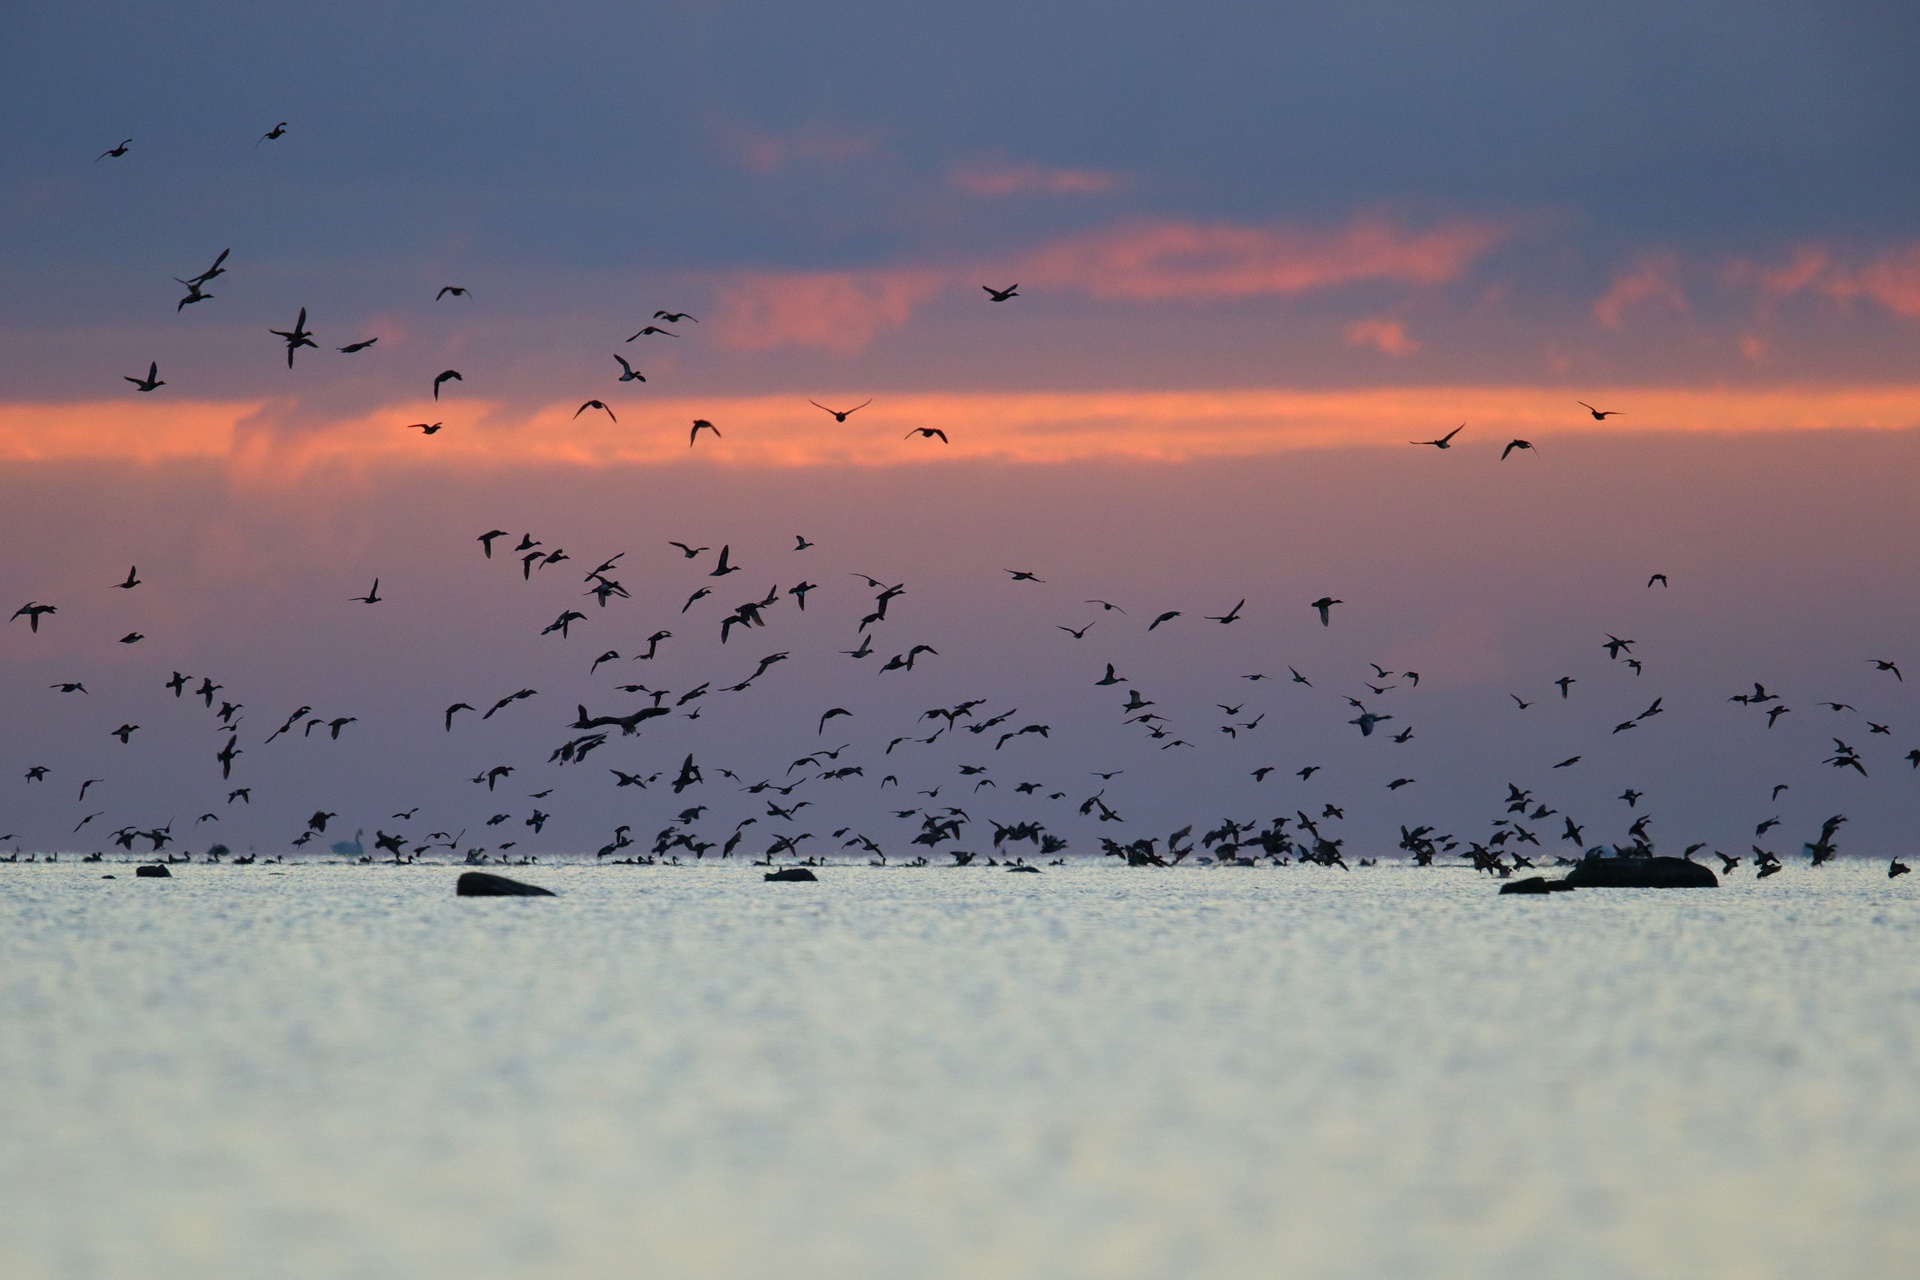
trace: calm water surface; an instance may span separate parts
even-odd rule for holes
[[[1895,1277],[1920,1269],[1920,880],[1847,865],[1702,891],[1601,891],[1507,899],[1463,871],[1284,869],[823,870],[819,885],[768,885],[751,869],[542,867],[517,873],[561,891],[558,900],[456,900],[453,867],[179,867],[170,882],[133,880],[130,866],[0,865],[0,1275],[38,1277],[1406,1277]]]

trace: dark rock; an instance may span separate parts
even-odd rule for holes
[[[1502,884],[1498,894],[1546,894],[1552,892],[1552,886],[1544,877],[1532,877]]]
[[[155,864],[137,866],[135,875],[139,878],[171,878],[171,873],[165,865]]]
[[[552,891],[497,875],[483,872],[466,872],[459,876],[456,886],[456,896],[556,896]]]
[[[766,873],[763,880],[770,881],[816,882],[817,878],[811,870],[803,867],[782,869],[778,871]]]
[[[1716,887],[1719,883],[1715,874],[1706,866],[1675,857],[1617,858],[1588,857],[1567,873],[1565,883],[1570,886],[1584,888],[1614,887],[1679,888],[1692,887]]]

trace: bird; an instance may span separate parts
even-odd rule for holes
[[[1410,441],[1411,444],[1420,445],[1430,445],[1440,450],[1446,450],[1450,448],[1452,439],[1463,429],[1465,424],[1462,424],[1438,439],[1426,441]]]
[[[921,427],[909,431],[902,439],[910,439],[916,434],[926,439],[938,437],[943,444],[950,443],[947,436],[943,430],[937,428]]]
[[[613,411],[603,402],[597,399],[591,399],[580,405],[573,417],[577,419],[580,415],[589,409],[597,409],[605,412],[610,419],[617,423],[617,418]]]
[[[444,715],[445,728],[448,733],[451,729],[454,715],[460,710],[476,710],[473,706],[465,702],[458,702],[446,708]]]
[[[370,604],[380,603],[383,599],[378,593],[380,579],[376,578],[367,594],[360,597],[352,597],[349,601]]]
[[[1226,615],[1206,615],[1205,618],[1223,624],[1230,624],[1237,620],[1241,610],[1246,602],[1243,597]]]
[[[855,407],[844,411],[832,409],[813,401],[809,400],[809,404],[826,412],[833,416],[837,423],[844,423],[851,414],[871,404],[872,398]]]
[[[1868,659],[1878,670],[1891,672],[1895,675],[1897,680],[1903,683],[1904,679],[1899,668],[1893,661],[1880,659]]]
[[[1004,289],[997,289],[991,286],[982,285],[983,290],[990,294],[990,300],[994,302],[1003,302],[1013,297],[1018,296],[1017,291],[1019,287],[1018,282]]]
[[[11,616],[10,620],[25,616],[29,619],[30,630],[36,633],[41,616],[54,614],[58,611],[56,606],[40,604],[34,601],[30,601],[19,609]]]
[[[1577,682],[1577,678],[1566,676],[1552,682],[1560,688],[1562,698],[1565,700],[1569,697],[1568,691],[1571,684]]]
[[[670,541],[669,545],[679,548],[687,559],[694,559],[700,554],[712,549],[708,546],[692,547],[682,542]]]
[[[144,379],[130,376],[123,376],[124,380],[134,384],[137,390],[141,392],[150,392],[161,386],[167,385],[165,381],[158,378],[157,373],[157,361],[150,361],[149,371]]]
[[[1399,777],[1387,784],[1387,789],[1391,791],[1396,790],[1403,786],[1413,784],[1416,780],[1411,778]]]
[[[699,323],[690,313],[660,310],[655,312],[653,318],[670,323],[690,322]]]
[[[285,342],[288,368],[293,369],[295,352],[302,347],[314,347],[317,351],[317,345],[314,341],[312,332],[306,328],[307,310],[303,307],[299,312],[294,329],[290,331],[270,330],[271,334],[282,337]]]
[[[287,132],[288,122],[283,120],[279,122],[271,129],[256,140],[256,147],[262,142],[268,140],[277,140]]]
[[[716,439],[721,438],[721,433],[710,421],[703,419],[695,419],[692,425],[689,437],[689,448],[693,447],[700,431],[704,429],[710,431]]]
[[[1038,579],[1033,571],[1017,571],[1008,569],[1004,571],[1010,574],[1012,581],[1025,581],[1044,584],[1045,580]]]
[[[406,429],[417,429],[422,431],[424,436],[430,436],[440,431],[444,425],[441,421],[432,423],[423,423],[409,424]]]
[[[1514,450],[1534,450],[1535,446],[1531,442],[1520,439],[1514,439],[1507,444],[1500,455],[1503,462]]]
[[[48,687],[58,690],[63,693],[77,692],[83,694],[89,693],[82,682],[58,682]]]
[[[130,566],[128,574],[124,581],[112,584],[115,589],[131,589],[142,584],[142,580],[137,577],[137,566]]]
[[[433,399],[438,401],[442,385],[449,381],[464,381],[463,376],[458,370],[447,369],[434,378],[432,386]]]
[[[1312,687],[1311,682],[1294,668],[1289,667],[1291,682]],[[1325,614],[1323,610],[1322,616],[1324,620]]]
[[[1089,623],[1077,630],[1068,626],[1057,624],[1057,629],[1064,631],[1077,640],[1083,639],[1086,633],[1096,623]]]
[[[128,723],[123,723],[120,727],[110,732],[109,736],[117,736],[124,745],[128,743],[132,734],[138,730],[141,726]]]
[[[107,150],[96,157],[96,162],[101,159],[112,157],[117,158],[123,156],[128,152],[132,138],[126,138],[114,147]]]
[[[1184,615],[1178,610],[1169,610],[1158,615],[1151,621],[1148,628],[1149,633],[1162,624]]]
[[[379,340],[378,336],[364,340],[357,341],[336,349],[338,353],[347,354],[353,354],[371,348]]]
[[[1552,768],[1557,769],[1566,768],[1578,763],[1582,757],[1578,755],[1566,759],[1552,766]]]
[[[824,724],[831,719],[842,716],[851,716],[853,712],[841,707],[834,707],[824,712],[820,718],[817,730],[817,736],[824,732]]]
[[[629,343],[641,336],[658,335],[677,337],[677,335],[668,330],[652,325],[647,325],[626,340]]]
[[[1517,695],[1510,694],[1509,696],[1516,702],[1518,709],[1523,711],[1529,708],[1533,704],[1522,699]]]
[[[613,356],[623,369],[618,381],[625,382],[633,381],[646,382],[645,376],[632,368],[629,362],[617,353]]]
[[[137,631],[132,631],[120,638],[119,643],[126,644],[134,644],[146,638],[144,634]]]
[[[730,550],[730,544],[723,544],[715,569],[711,571],[708,576],[717,577],[725,576],[731,573],[742,571],[742,566],[729,564]]]
[[[1599,410],[1583,401],[1575,402],[1587,410],[1595,421],[1604,421],[1606,417],[1618,415],[1620,411],[1605,411]]]
[[[509,536],[506,530],[493,529],[478,536],[475,540],[482,543],[484,552],[487,558],[491,559],[493,541],[500,537]]]
[[[466,287],[448,286],[443,286],[436,295],[435,301],[440,300],[450,294],[457,297],[465,297],[470,296],[470,292]]]
[[[1318,611],[1319,617],[1323,627],[1330,626],[1330,610],[1332,606],[1344,603],[1344,600],[1324,596],[1312,602],[1308,606]]]
[[[1666,574],[1662,573],[1655,573],[1650,576],[1646,585],[1649,590],[1657,581],[1664,589],[1670,585]]]

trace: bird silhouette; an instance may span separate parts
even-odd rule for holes
[[[710,431],[716,439],[721,438],[721,433],[710,421],[703,419],[695,419],[692,425],[689,436],[689,448],[693,446],[701,430]]]
[[[809,400],[809,404],[826,412],[833,416],[836,422],[844,423],[850,415],[872,403],[871,397],[869,400],[848,410],[837,410],[829,408],[814,401]]]
[[[1615,416],[1621,411],[1599,410],[1583,401],[1577,401],[1582,407],[1587,409],[1593,419],[1597,421],[1603,421],[1610,416]]]
[[[314,347],[317,351],[317,344],[314,340],[312,332],[306,328],[307,312],[304,307],[300,309],[294,328],[288,331],[270,330],[273,335],[282,337],[285,342],[288,368],[293,369],[295,352],[303,347]]]
[[[1536,447],[1529,441],[1518,439],[1513,439],[1504,447],[1500,457],[1503,462],[1515,450],[1533,451]]]
[[[447,369],[434,378],[432,386],[433,399],[437,401],[440,397],[441,386],[448,381],[464,381],[463,376],[458,370]]]
[[[134,384],[137,390],[141,392],[150,392],[161,386],[167,385],[164,380],[159,379],[157,375],[157,361],[150,361],[149,371],[144,379],[130,376],[124,376],[124,380]]]
[[[1451,441],[1465,427],[1463,423],[1440,438],[1426,441],[1410,441],[1410,443],[1418,445],[1430,445],[1440,450],[1446,450],[1451,448]]]
[[[1017,296],[1019,285],[1016,283],[1004,289],[997,289],[991,286],[982,285],[983,290],[990,295],[990,300],[994,302],[1003,302]]]
[[[596,409],[606,413],[609,419],[617,423],[617,418],[612,410],[603,402],[597,399],[590,399],[580,405],[573,416],[576,420],[580,415],[589,409]]]
[[[926,427],[921,427],[909,431],[903,439],[910,439],[916,434],[926,439],[937,438],[944,444],[950,442],[942,429]]]
[[[96,161],[111,157],[116,158],[124,156],[128,151],[133,138],[126,138],[114,147],[103,152],[96,157]]]
[[[1310,607],[1317,611],[1323,627],[1330,626],[1330,611],[1332,606],[1344,603],[1344,600],[1324,596],[1310,603]],[[1295,673],[1295,677],[1297,680],[1299,674]]]

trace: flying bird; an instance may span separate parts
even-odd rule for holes
[[[629,362],[617,353],[613,356],[623,369],[618,381],[625,382],[633,381],[646,382],[645,376],[632,368]]]
[[[302,347],[314,347],[317,351],[317,344],[313,339],[313,333],[306,328],[307,311],[304,307],[300,310],[294,329],[290,331],[270,330],[271,334],[282,337],[285,342],[288,368],[292,370],[294,363],[294,354]]]
[[[261,142],[268,140],[277,140],[287,132],[288,122],[281,121],[255,141],[256,148]]]
[[[340,354],[352,354],[362,351],[371,347],[379,340],[378,336],[364,340],[357,341],[336,349]]]
[[[1410,441],[1410,443],[1418,445],[1430,445],[1441,450],[1451,449],[1451,440],[1465,427],[1463,423],[1439,439],[1424,441]]]
[[[678,335],[667,330],[653,325],[647,325],[630,337],[626,342],[632,342],[641,336],[658,335],[678,337]]]
[[[813,401],[809,400],[810,404],[832,415],[837,422],[844,423],[851,414],[871,404],[872,398],[855,407],[844,411],[832,409]]]
[[[463,376],[458,370],[448,369],[435,377],[432,388],[433,398],[437,401],[443,384],[449,381],[463,381]]]
[[[917,434],[924,439],[939,438],[943,444],[950,442],[943,429],[924,427],[910,430],[902,439],[909,439]]]
[[[102,153],[96,157],[96,161],[110,157],[118,158],[127,154],[132,138],[126,138],[116,146]]]
[[[982,285],[983,290],[990,294],[990,300],[994,302],[1003,302],[1013,297],[1018,296],[1017,291],[1019,287],[1018,282],[1004,289],[996,289],[990,286]]]
[[[1151,621],[1148,628],[1150,632],[1162,624],[1183,615],[1181,611],[1175,610],[1169,610],[1160,614]]]
[[[660,310],[655,312],[653,318],[658,320],[662,320],[668,323],[680,323],[684,321],[698,323],[698,320],[689,313]]]
[[[368,593],[363,596],[350,598],[350,602],[359,602],[371,605],[381,602],[383,598],[378,593],[380,579],[376,578]]]
[[[131,589],[142,584],[142,580],[137,577],[137,566],[130,566],[128,574],[124,581],[112,584],[115,589]]]
[[[1655,573],[1650,576],[1646,584],[1649,589],[1657,582],[1664,588],[1669,587],[1667,575],[1663,573]]]
[[[438,301],[450,294],[457,297],[469,297],[469,291],[466,287],[444,286],[437,292],[435,300]]]
[[[424,436],[430,436],[440,431],[444,425],[442,421],[432,423],[423,423],[409,424],[406,429],[417,429],[422,431]]]
[[[603,402],[597,399],[590,399],[582,404],[573,416],[576,420],[580,415],[589,409],[597,409],[605,412],[610,419],[617,423],[617,418],[612,410]]]
[[[1330,626],[1330,610],[1332,606],[1344,603],[1343,600],[1324,596],[1313,602],[1310,602],[1310,607],[1318,611],[1319,617],[1324,627]]]
[[[148,373],[144,379],[123,375],[123,379],[135,385],[137,390],[144,392],[150,392],[161,386],[167,385],[164,380],[157,379],[157,361],[151,361]]]
[[[1500,455],[1503,462],[1515,449],[1531,451],[1536,447],[1529,441],[1516,438],[1507,444]]]
[[[1230,624],[1237,620],[1241,610],[1246,602],[1243,597],[1226,615],[1206,615],[1206,620],[1211,620],[1223,624]]]
[[[710,421],[703,419],[695,419],[692,425],[689,437],[689,448],[693,447],[700,431],[704,429],[710,431],[716,439],[721,438],[721,433]]]
[[[1621,411],[1605,411],[1599,410],[1583,401],[1577,401],[1582,407],[1587,409],[1594,420],[1603,421],[1610,416],[1616,416]]]

